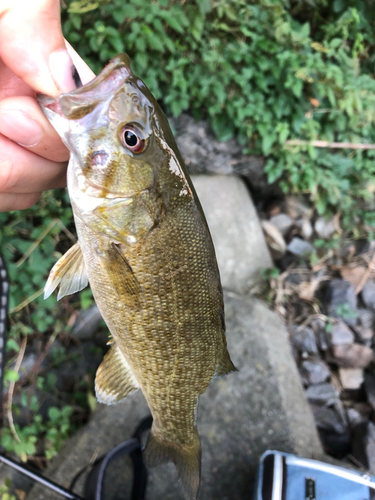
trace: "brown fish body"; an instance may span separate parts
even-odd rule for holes
[[[197,208],[192,202],[186,207],[177,208],[141,241],[131,247],[121,244],[114,249],[109,239],[99,237],[82,222],[77,220],[77,229],[91,287],[95,298],[116,344],[125,356],[148,402],[154,418],[154,432],[159,429],[165,439],[183,444],[192,441],[198,395],[203,393],[214,375],[221,355],[226,355],[223,332],[221,296],[216,264],[208,235]],[[129,266],[129,276],[121,279],[130,281],[129,287],[118,290],[115,278],[123,255]],[[142,293],[133,293],[132,285],[135,277]],[[203,246],[208,252],[196,251]],[[171,217],[175,211],[177,216]]]
[[[68,188],[72,203],[79,241],[55,266],[46,285],[46,296],[60,283],[60,296],[78,290],[89,282],[98,306],[112,335],[111,347],[98,370],[96,378],[96,391],[99,401],[109,404],[117,403],[139,387],[144,393],[154,419],[146,450],[149,465],[173,460],[177,467],[188,499],[196,499],[200,474],[200,445],[196,425],[197,397],[205,391],[214,375],[222,375],[234,370],[226,347],[222,292],[213,245],[203,213],[163,113],[142,82],[132,75],[127,59],[119,56],[91,84],[61,97],[58,102],[42,98],[41,106],[72,152],[68,173]]]

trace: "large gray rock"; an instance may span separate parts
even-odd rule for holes
[[[286,331],[279,318],[258,300],[242,297],[230,292],[225,294],[228,346],[233,360],[239,371],[221,379],[214,381],[200,400],[198,415],[198,426],[202,443],[202,484],[199,498],[203,500],[241,500],[250,497],[259,458],[266,449],[276,449],[309,457],[321,457],[322,452],[311,413],[305,398],[296,367],[290,351]],[[129,438],[140,419],[148,414],[147,406],[141,393],[136,393],[120,404],[101,408],[95,412],[88,425],[70,440],[52,467],[45,473],[58,482],[66,486],[77,471],[97,455],[109,450],[121,441]],[[172,464],[151,469],[147,500],[182,500],[182,494],[178,484],[176,472]],[[129,497],[130,479],[131,471],[126,461],[114,462],[108,474],[106,500],[121,500]],[[37,487],[27,496],[27,500],[55,500],[55,496]]]
[[[270,185],[267,180],[267,176],[264,170],[265,158],[260,156],[250,155],[245,155],[242,153],[243,147],[234,139],[225,142],[221,142],[216,139],[207,122],[201,121],[196,121],[190,116],[186,114],[182,114],[177,118],[170,119],[171,124],[173,128],[179,149],[188,169],[191,174],[213,174],[240,175],[246,178],[253,189],[255,194],[260,195],[275,193],[282,193],[277,182]]]
[[[192,176],[193,182],[205,213],[215,247],[223,287],[240,293],[244,292],[253,286],[259,278],[261,269],[273,267],[272,260],[266,244],[256,211],[244,182],[237,176]]]

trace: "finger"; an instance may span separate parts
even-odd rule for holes
[[[68,92],[76,88],[74,79],[75,69],[72,61],[67,51],[61,29],[60,12],[60,0],[0,0],[0,57],[4,62],[15,74],[36,91],[55,96],[63,92]]]
[[[35,92],[25,83],[19,78],[6,66],[4,62],[0,58],[0,99],[1,99],[15,95],[35,95]]]
[[[69,157],[69,153],[67,149],[63,144],[59,136],[46,117],[35,99],[31,97],[11,97],[0,101],[0,134],[28,149],[34,153],[50,160],[58,162],[68,161]]]
[[[0,193],[34,193],[46,190],[66,186],[66,172],[67,162],[55,162],[39,156],[15,143],[7,138],[0,135]],[[1,199],[4,194],[0,194]]]
[[[6,212],[16,210],[23,210],[29,208],[35,204],[39,199],[42,193],[35,193],[21,194],[17,193],[13,194],[6,193],[2,193],[0,196],[0,212]]]

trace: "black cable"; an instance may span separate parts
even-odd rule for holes
[[[4,456],[5,455],[0,454],[0,461],[32,479],[37,482],[45,486],[68,499],[75,500],[85,500],[85,499],[68,490],[54,482],[48,479],[47,479],[23,465],[19,464],[13,460]]]
[[[7,329],[9,293],[9,285],[8,276],[3,256],[0,253],[0,389],[1,393],[0,400],[0,427],[2,426],[3,420],[3,400],[2,396],[4,388],[4,379],[5,357],[7,334]]]
[[[95,462],[86,480],[84,490],[84,495],[87,500],[104,500],[105,476],[106,471],[110,463],[114,460],[128,454],[132,460],[134,473],[133,476],[133,484],[131,500],[144,500],[147,482],[147,470],[143,460],[142,451],[142,434],[151,427],[153,419],[150,415],[144,419],[139,425],[135,431],[131,439],[118,445],[104,456],[98,458]]]

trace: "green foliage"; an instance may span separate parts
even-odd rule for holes
[[[17,382],[21,376],[10,365],[13,356],[19,352],[22,339],[26,336],[42,340],[44,345],[52,333],[56,334],[67,330],[67,320],[74,304],[74,299],[68,298],[57,303],[55,294],[47,300],[43,299],[43,288],[51,268],[62,254],[73,244],[74,239],[71,235],[74,230],[71,208],[67,194],[63,189],[44,193],[40,202],[30,209],[22,212],[0,213],[0,232],[1,250],[6,260],[11,284],[10,291],[10,330],[6,348],[9,360],[4,379],[5,383]],[[19,441],[15,437],[10,428],[2,428],[0,435],[0,442],[6,451],[17,453],[25,462],[30,455],[41,454],[49,459],[56,455],[63,441],[75,429],[68,420],[72,412],[72,405],[62,405],[62,408],[50,408],[45,420],[38,414],[40,403],[35,395],[29,396],[24,380],[21,395],[21,403],[13,405],[13,412],[16,416],[20,412],[28,414],[27,424],[21,427],[16,423],[15,428]],[[55,373],[48,373],[45,377],[40,376],[34,381],[39,391],[51,394],[55,394],[56,378]],[[66,349],[51,349],[51,364],[56,365],[66,360]],[[86,308],[92,303],[92,295],[90,291],[83,296]],[[88,407],[88,398],[86,394],[81,406]],[[76,306],[81,305],[78,298]],[[77,402],[72,397],[72,404]]]
[[[48,333],[66,328],[65,324],[64,309],[56,302],[56,293],[44,301],[43,290],[50,270],[63,253],[71,247],[75,238],[67,236],[75,232],[70,204],[67,194],[64,190],[46,191],[37,205],[22,212],[0,213],[0,238],[1,250],[7,263],[9,278],[11,283],[9,303],[11,322],[10,338],[7,345],[8,349],[17,350],[18,341],[24,336],[28,335]],[[85,307],[89,306],[93,301],[91,292],[86,292],[83,299]]]
[[[45,455],[48,460],[52,458],[60,451],[62,443],[74,429],[70,422],[70,418],[73,412],[72,407],[68,405],[60,409],[53,407],[49,408],[48,413],[48,417],[44,423],[40,414],[35,414],[32,421],[29,425],[22,427],[16,424],[15,428],[19,441],[13,436],[12,431],[8,428],[3,428],[0,433],[1,437],[0,442],[6,451],[16,453],[25,462],[30,455],[35,455],[37,448],[37,442],[42,438],[44,442],[44,451]],[[30,409],[37,412],[38,406],[34,395],[34,399],[31,403]],[[27,398],[20,401],[23,406],[28,406]]]
[[[1,431],[1,437],[0,442],[6,451],[15,453],[25,462],[29,455],[34,455],[36,451],[36,447],[35,445],[38,439],[37,435],[40,431],[40,423],[41,417],[37,416],[35,422],[28,426],[21,428],[16,423],[15,428],[20,441],[15,439],[10,429],[5,427]]]
[[[176,2],[138,0],[100,2],[98,8],[81,13],[78,5],[86,6],[87,2],[72,2],[64,16],[64,34],[96,72],[118,52],[125,51],[131,56],[133,71],[144,80],[156,98],[161,100],[166,111],[176,116],[187,109],[195,115],[207,117],[219,139],[226,140],[235,135],[248,152],[264,154],[268,157],[266,169],[270,182],[280,181],[285,191],[310,193],[318,211],[324,215],[338,209],[343,212],[343,223],[355,230],[362,219],[368,229],[375,226],[375,216],[369,212],[367,202],[373,198],[374,152],[320,149],[309,146],[285,146],[287,139],[318,140],[334,142],[375,143],[375,81],[371,73],[374,61],[374,25],[370,0],[307,1],[291,2],[284,0],[215,0]]]
[[[345,304],[338,304],[335,308],[336,313],[339,317],[343,319],[343,320],[354,319],[358,317],[358,315],[357,311],[352,308],[351,307],[348,303],[343,303]]]
[[[42,291],[49,271],[61,254],[56,248],[61,240],[62,225],[67,226],[71,224],[72,216],[70,207],[64,191],[54,193],[50,191],[44,194],[39,204],[21,213],[17,212],[0,214],[0,233],[1,249],[7,263],[9,276],[11,283],[10,305],[11,318],[18,321],[11,330],[11,337],[16,338],[25,335],[31,334],[36,330],[40,333],[45,333],[54,322],[53,314],[56,309],[56,297],[51,297],[44,302]],[[24,259],[24,256],[29,254],[28,258]],[[31,299],[32,305],[27,303]],[[50,228],[47,234],[43,235]]]
[[[12,485],[12,483],[9,479],[5,479],[5,484],[1,486],[0,485],[0,490],[1,500],[17,500],[15,496],[9,491]]]

